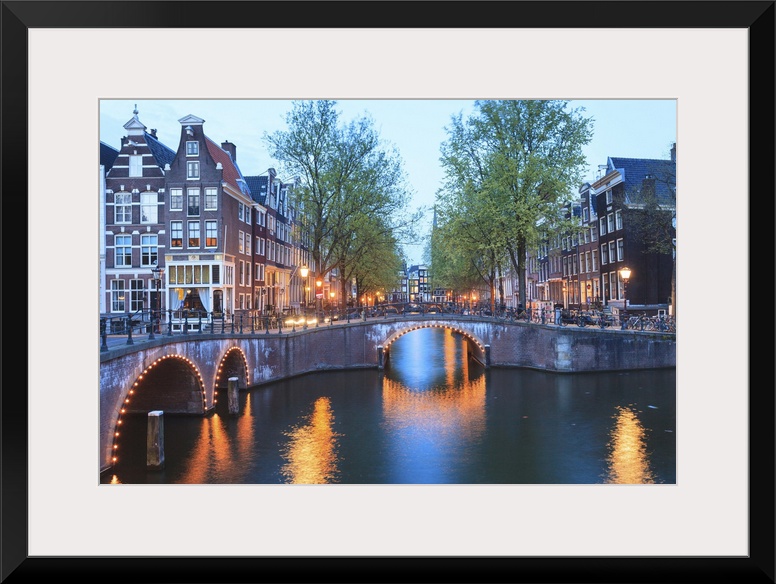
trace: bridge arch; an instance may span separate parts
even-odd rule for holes
[[[238,377],[238,387],[245,390],[250,384],[250,377],[247,357],[241,347],[237,346],[232,346],[225,352],[218,365],[214,382],[214,397],[213,402],[215,406],[217,399],[218,391],[227,388],[229,378]]]
[[[124,417],[131,414],[146,413],[151,410],[163,410],[175,413],[201,414],[207,412],[207,398],[203,378],[197,366],[188,358],[182,355],[172,354],[159,357],[146,366],[124,393],[116,415],[116,420],[114,425],[111,458],[113,465],[118,462],[120,449],[121,429]],[[171,378],[183,389],[177,392],[160,391],[160,387],[167,389]],[[201,397],[192,404],[191,393],[195,393]],[[185,376],[180,375],[185,372]]]
[[[383,344],[383,352],[387,360],[390,350],[390,346],[401,337],[416,330],[427,328],[440,328],[449,330],[461,334],[474,346],[475,350],[473,356],[485,365],[487,352],[486,344],[478,336],[462,327],[450,322],[418,321],[407,323],[407,326],[399,329],[390,334]]]

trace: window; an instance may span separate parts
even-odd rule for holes
[[[131,223],[132,212],[131,214],[132,197],[130,193],[124,192],[115,194],[114,205],[115,224],[126,224]]]
[[[617,282],[618,281],[617,272],[611,272],[608,274],[610,295],[610,299],[618,299],[618,295]]]
[[[266,225],[266,212],[262,210],[258,210],[256,216],[256,223],[257,225],[265,227]]]
[[[200,179],[199,165],[199,161],[187,161],[187,179],[189,180]]]
[[[238,203],[238,220],[240,221],[244,221],[244,206],[242,203]]]
[[[141,266],[155,266],[158,261],[158,235],[154,234],[141,234]]]
[[[245,267],[245,284],[249,286],[251,285],[251,264],[250,262],[246,262]]]
[[[132,263],[131,240],[131,235],[115,235],[115,267],[131,267]]]
[[[617,260],[619,261],[623,261],[624,257],[624,240],[622,239],[618,239],[616,243],[617,247]]]
[[[589,210],[587,207],[583,207],[582,212],[582,219],[585,224],[589,221]]]
[[[593,242],[597,241],[597,225],[593,224],[590,229],[590,238],[591,242]]]
[[[615,243],[613,242],[609,242],[608,247],[608,254],[609,262],[610,264],[615,262],[616,261],[615,250]]]
[[[584,234],[584,242],[585,244],[590,243],[590,229],[585,229]]]
[[[602,236],[606,234],[607,233],[606,224],[606,218],[601,216],[600,221],[600,235]]]
[[[217,210],[217,188],[209,187],[205,189],[205,210]]]
[[[251,251],[251,238],[250,234],[246,233],[245,238],[245,253],[250,256],[252,252]]]
[[[145,296],[144,293],[144,280],[136,279],[130,280],[130,311],[135,312],[143,309]]]
[[[606,191],[606,204],[611,204],[613,201],[612,190],[610,189]]]
[[[199,152],[199,143],[196,141],[186,141],[186,156],[198,156]]]
[[[179,188],[170,188],[170,210],[176,210],[180,211],[183,210],[183,189]]]
[[[206,247],[217,247],[218,243],[217,232],[217,221],[213,220],[205,221],[206,235]]]
[[[618,230],[623,228],[622,219],[622,211],[618,209],[615,213],[615,219],[616,229],[619,229]]]
[[[603,244],[601,247],[601,264],[605,266],[608,262],[608,249],[607,244]]]
[[[196,248],[200,247],[200,225],[199,221],[190,221],[188,224],[188,248]]]
[[[238,252],[240,253],[244,253],[244,245],[245,233],[242,231],[238,231]]]
[[[200,189],[196,188],[191,188],[187,190],[188,200],[188,207],[187,212],[188,216],[200,216]]]
[[[138,155],[129,155],[129,177],[143,177],[142,168],[142,156]]]
[[[111,312],[126,312],[125,288],[125,284],[123,280],[111,280]]]
[[[591,253],[592,267],[592,271],[598,271],[598,251],[596,250],[592,250]]]
[[[170,226],[170,246],[173,248],[181,248],[182,246],[183,233],[182,232],[182,221],[171,221]]]
[[[151,223],[155,224],[158,223],[158,195],[154,192],[147,192],[145,193],[141,193],[140,198],[141,199],[140,212],[141,223]]]
[[[611,233],[615,230],[614,219],[614,215],[610,212],[607,216],[607,228],[609,233]]]

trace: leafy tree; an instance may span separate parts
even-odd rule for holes
[[[504,253],[518,277],[520,302],[526,304],[525,265],[528,248],[538,243],[545,232],[570,228],[564,216],[564,206],[578,187],[585,160],[582,148],[592,137],[592,120],[582,116],[583,108],[568,109],[568,102],[556,100],[477,100],[475,104],[475,112],[465,121],[461,115],[454,116],[447,130],[449,138],[441,147],[445,182],[437,197],[447,203],[449,213],[456,213],[453,201],[471,200],[471,205],[460,207],[460,212],[475,213],[481,220],[477,222],[487,235],[480,238],[484,248],[492,252],[492,267],[497,268]]]
[[[285,117],[289,129],[264,136],[272,156],[278,161],[283,173],[299,178],[299,187],[294,191],[299,217],[298,227],[306,236],[318,276],[323,276],[336,267],[346,269],[354,254],[351,244],[352,234],[357,233],[365,217],[382,217],[386,228],[398,234],[409,227],[419,214],[407,215],[410,193],[406,186],[401,160],[394,150],[383,146],[369,116],[364,116],[345,125],[340,124],[335,100],[293,101],[292,109]]]

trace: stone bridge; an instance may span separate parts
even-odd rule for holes
[[[530,368],[559,373],[670,368],[676,365],[675,335],[504,321],[489,318],[445,315],[419,315],[322,325],[313,328],[268,332],[159,336],[155,339],[100,352],[100,468],[105,471],[114,464],[119,449],[122,418],[125,414],[162,410],[167,413],[202,415],[212,411],[220,394],[225,397],[228,380],[235,377],[240,389],[311,372],[335,369],[382,368],[390,362],[390,346],[398,338],[420,328],[440,327],[463,335],[467,341],[468,355],[488,367]]]

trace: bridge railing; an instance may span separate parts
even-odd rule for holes
[[[674,319],[657,322],[653,317],[654,326],[647,324],[647,320],[623,314],[623,320],[602,312],[532,309],[521,311],[509,309],[492,313],[486,309],[455,308],[411,303],[395,303],[368,307],[355,307],[340,309],[299,311],[292,314],[276,313],[267,314],[256,310],[241,310],[230,313],[169,309],[165,311],[145,310],[119,315],[107,315],[100,318],[100,351],[109,351],[109,346],[132,345],[137,340],[151,340],[159,336],[211,334],[281,334],[314,327],[329,326],[356,321],[423,316],[427,318],[443,318],[453,316],[457,318],[491,319],[497,322],[520,322],[566,326],[571,325],[629,329],[639,331],[675,332]]]

